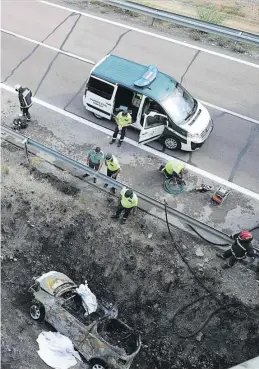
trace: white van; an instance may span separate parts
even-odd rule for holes
[[[105,118],[111,120],[120,107],[127,107],[132,113],[132,126],[140,131],[139,136],[139,143],[146,143],[160,138],[167,149],[174,150],[179,149],[187,151],[192,151],[200,148],[210,134],[213,128],[213,122],[207,110],[200,102],[196,100],[175,80],[171,77],[158,71],[156,67],[152,66],[147,67],[117,56],[112,55],[108,55],[94,66],[87,82],[85,93],[83,97],[83,103],[86,109],[92,112],[98,118]]]

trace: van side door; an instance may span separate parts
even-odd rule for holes
[[[168,125],[168,120],[167,116],[152,111],[144,115],[144,121],[139,135],[139,139],[138,143],[142,143],[144,144],[157,139],[163,134],[164,130]]]
[[[87,110],[91,111],[98,116],[103,117],[107,119],[111,119],[114,108],[115,98],[118,86],[114,84],[107,82],[96,77],[91,75],[88,81],[85,93],[84,100],[85,106]]]

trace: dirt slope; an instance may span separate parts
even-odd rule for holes
[[[2,142],[2,290],[3,302],[2,309],[3,319],[2,360],[4,368],[17,369],[47,368],[36,355],[37,346],[36,339],[40,331],[49,328],[30,321],[27,311],[29,304],[28,288],[32,277],[50,270],[62,271],[78,282],[87,279],[90,287],[95,294],[117,302],[121,318],[140,332],[143,340],[143,347],[132,368],[224,369],[258,355],[259,347],[258,288],[254,273],[239,265],[232,270],[221,272],[220,261],[215,258],[215,251],[188,234],[173,228],[174,243],[170,239],[164,224],[140,211],[123,226],[116,222],[112,222],[110,218],[116,205],[115,199],[102,192],[43,163],[37,163],[34,169],[27,166],[22,152]],[[234,303],[238,308],[226,310],[214,316],[201,333],[189,339],[182,339],[177,336],[176,331],[188,334],[195,330],[218,305],[214,300],[208,298],[181,314],[177,320],[177,329],[173,324],[173,316],[177,309],[204,294],[175,251],[174,244],[179,246],[206,286],[220,294],[225,304]],[[197,246],[203,251],[205,257],[196,257]]]

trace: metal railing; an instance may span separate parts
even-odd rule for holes
[[[109,5],[117,7],[133,12],[139,13],[143,15],[148,16],[152,18],[152,25],[155,18],[166,21],[182,26],[205,32],[210,33],[217,34],[217,35],[230,38],[236,41],[240,41],[258,46],[259,46],[259,33],[258,35],[246,32],[236,29],[220,25],[218,25],[204,21],[189,17],[163,10],[157,9],[130,1],[124,0],[97,0],[100,2]]]
[[[2,138],[25,149],[26,156],[31,153],[56,166],[80,178],[85,174],[89,174],[89,178],[95,177],[110,186],[119,190],[124,187],[131,188],[131,187],[126,184],[120,182],[90,168],[86,165],[77,161],[46,146],[30,138],[28,138],[2,125],[1,134]],[[228,235],[202,222],[179,211],[171,207],[167,206],[167,210],[170,224],[176,225],[180,222],[184,229],[192,233],[196,233],[187,226],[193,227],[192,228],[204,237],[217,244],[232,244],[232,241]],[[138,197],[140,201],[140,208],[158,217],[163,220],[165,219],[165,204],[137,190],[132,188]]]

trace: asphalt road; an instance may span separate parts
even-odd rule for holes
[[[18,83],[30,87],[36,97],[51,104],[107,127],[113,127],[110,122],[95,119],[91,113],[86,112],[82,104],[82,96],[85,81],[89,74],[92,64],[32,42],[17,36],[23,36],[89,60],[94,63],[110,52],[145,64],[155,64],[163,71],[182,81],[183,84],[196,98],[257,120],[258,124],[214,108],[208,108],[215,123],[214,131],[201,149],[193,153],[178,152],[173,155],[193,165],[258,193],[259,180],[259,68],[240,62],[157,38],[97,19],[34,1],[26,2],[26,17],[29,21],[25,21],[25,2],[9,1],[2,3],[2,29],[16,33],[17,37],[2,31],[2,61],[1,82],[11,86]],[[137,133],[133,130],[128,133],[129,137],[137,140]],[[159,150],[164,150],[158,142],[150,145]]]

